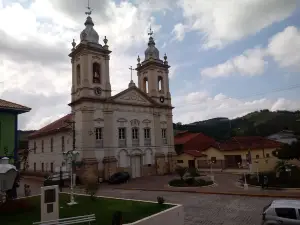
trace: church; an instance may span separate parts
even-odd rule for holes
[[[94,28],[94,24],[89,12],[84,24],[85,28],[80,35],[80,43],[76,44],[73,39],[71,52],[68,56],[71,58],[72,72],[71,103],[70,101],[71,113],[32,133],[29,138],[29,145],[28,170],[34,172],[51,172],[64,165],[63,152],[70,151],[74,149],[80,153],[76,161],[83,163],[80,169],[90,167],[97,169],[99,176],[106,180],[114,173],[120,171],[126,171],[130,173],[132,178],[166,173],[174,171],[176,155],[174,148],[174,141],[171,96],[169,86],[169,66],[166,55],[161,59],[150,28],[148,46],[144,54],[144,60],[137,56],[137,64],[136,68],[138,79],[138,85],[131,80],[127,89],[115,95],[111,94],[110,56],[112,52],[109,50],[108,41],[104,36],[103,44],[99,43],[99,36]]]

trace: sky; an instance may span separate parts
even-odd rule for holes
[[[166,52],[171,69],[169,75],[173,109],[173,121],[186,123],[218,117],[236,118],[256,110],[267,109],[274,111],[279,110],[300,110],[300,1],[294,0],[147,0],[90,0],[90,5],[93,10],[92,17],[101,41],[106,35],[111,51],[110,70],[113,95],[127,88],[130,80],[130,66],[136,66],[138,54],[143,60],[148,38],[147,34],[151,25],[156,43],[162,57]],[[38,129],[70,112],[69,103],[71,99],[71,63],[68,55],[71,51],[73,38],[79,44],[79,34],[84,28],[86,6],[88,0],[0,0],[0,98],[33,108],[30,112],[19,116],[19,129]],[[133,79],[137,83],[136,72]]]

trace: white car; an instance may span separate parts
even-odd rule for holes
[[[300,225],[300,200],[274,200],[272,203],[264,207],[263,212],[262,225],[275,225],[279,224],[284,225]]]

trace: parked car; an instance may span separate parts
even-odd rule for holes
[[[300,225],[300,200],[275,200],[270,204],[268,205],[263,208],[262,219],[262,225],[275,225],[279,224],[284,225]]]
[[[44,187],[45,186],[60,185],[60,173],[55,173],[49,176],[45,177],[44,183]],[[63,186],[65,186],[66,185],[66,181],[69,181],[70,180],[69,173],[65,172],[63,172],[62,177],[63,182]]]
[[[114,174],[109,178],[108,182],[111,184],[118,184],[127,182],[130,178],[130,176],[128,172],[118,172]]]

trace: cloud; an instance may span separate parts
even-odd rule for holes
[[[20,129],[36,129],[70,111],[68,104],[70,100],[71,80],[71,64],[68,55],[70,53],[72,38],[78,43],[80,33],[84,28],[86,2],[81,0],[35,0],[24,6],[19,2],[8,3],[4,5],[0,4],[0,66],[1,82],[5,82],[1,85],[0,94],[1,98],[16,102],[32,108],[31,112],[20,116]],[[139,53],[143,61],[143,51],[147,48],[147,33],[150,23],[154,31],[158,32],[160,28],[151,13],[164,10],[169,10],[169,4],[162,4],[158,1],[144,2],[138,5],[125,1],[118,4],[110,0],[91,1],[91,5],[94,10],[92,16],[96,30],[100,37],[100,42],[106,35],[112,52],[110,61],[111,81],[113,94],[125,89],[130,81],[130,75],[129,66],[134,64]],[[133,77],[137,85],[137,76]],[[21,93],[20,96],[14,93]],[[19,15],[14,17],[10,15]]]
[[[179,23],[175,25],[172,31],[173,34],[175,34],[175,39],[179,41],[183,41],[184,37],[185,37],[185,33],[187,29],[187,26],[182,24],[183,23]]]
[[[271,38],[268,45],[268,52],[281,67],[288,67],[295,68],[299,70],[300,70],[300,53],[299,55],[300,49],[300,30],[295,27],[291,26],[287,27],[283,31],[278,33]]]
[[[288,26],[283,31],[276,34],[270,38],[267,46],[265,49],[259,48],[249,49],[245,51],[242,55],[236,56],[224,62],[214,66],[201,69],[201,75],[205,77],[217,78],[218,77],[226,77],[234,74],[243,75],[247,75],[251,76],[263,74],[266,68],[268,63],[267,56],[271,57],[274,61],[278,63],[280,67],[288,68],[300,71],[300,29],[293,26]]]
[[[173,112],[174,116],[174,123],[178,122],[187,123],[208,119],[220,116],[222,116],[230,118],[234,118],[242,116],[254,111],[264,109],[268,109],[272,111],[283,110],[298,110],[300,106],[300,101],[294,101],[288,100],[284,98],[273,99],[269,99],[263,98],[251,100],[243,100],[229,97],[221,93],[216,95],[212,95],[207,92],[192,92],[185,95],[179,96],[174,96],[172,102],[175,107]]]
[[[199,31],[204,35],[204,48],[219,48],[223,47],[227,44],[237,40],[239,40],[249,35],[252,35],[269,26],[274,23],[279,22],[289,17],[294,12],[297,7],[298,1],[296,0],[283,1],[279,0],[251,0],[253,1],[245,0],[179,0],[179,5],[182,9],[185,20],[185,24],[192,30]]]
[[[264,58],[265,54],[264,50],[260,48],[254,48],[256,49],[251,49],[247,50],[241,55],[240,55],[228,60],[225,62],[212,67],[205,68],[201,70],[201,75],[204,76],[213,78],[220,77],[224,77],[229,76],[233,74],[242,75],[247,75],[251,76],[264,74],[263,73],[267,64],[267,62]]]

